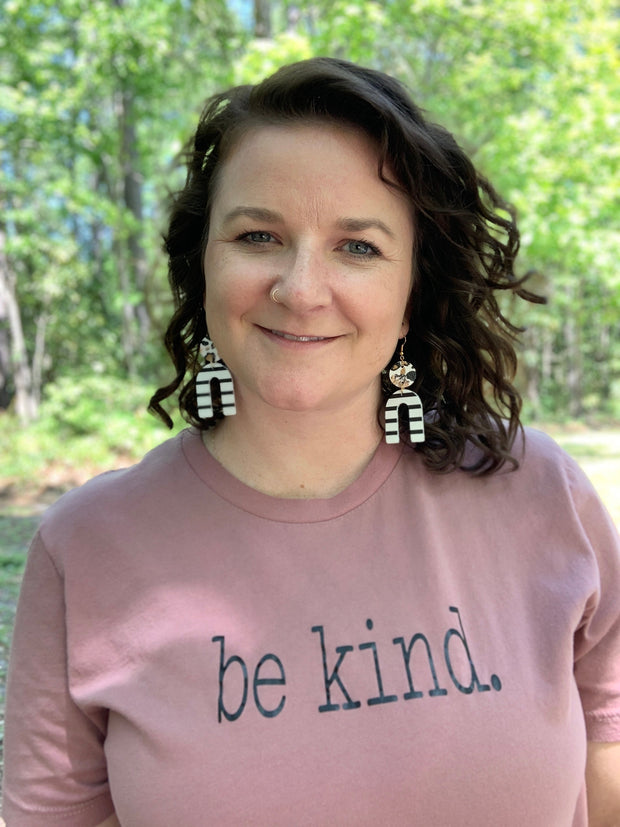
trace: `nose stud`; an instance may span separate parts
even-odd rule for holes
[[[270,294],[270,299],[275,303],[281,303],[277,296],[279,291],[278,287],[274,286],[271,291]]]

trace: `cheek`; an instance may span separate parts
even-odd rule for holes
[[[204,261],[205,290],[203,298],[203,303],[206,315],[207,327],[211,336],[215,336],[226,315],[226,307],[227,303],[226,294],[226,275],[223,271],[222,264],[219,257],[207,245]]]
[[[208,329],[220,351],[224,345],[217,342],[216,337],[221,343],[235,334],[236,328],[264,297],[261,287],[261,280],[255,273],[249,272],[242,266],[222,255],[209,255],[208,250],[204,260],[205,268],[205,284],[204,305]]]
[[[270,269],[268,263],[261,261],[258,256],[254,259],[250,256],[246,256],[227,250],[225,244],[221,245],[215,243],[212,248],[208,244],[203,261],[206,294],[212,293],[230,298],[240,294],[247,296],[259,294],[261,289],[265,289],[269,278]]]
[[[364,362],[374,371],[378,373],[383,370],[392,358],[399,339],[403,336],[404,302],[395,304],[393,295],[390,300],[383,303],[377,301],[372,305],[366,307],[364,315],[357,318],[365,334],[366,345]]]
[[[226,256],[215,246],[208,243],[203,262],[205,282],[205,309],[209,312],[215,308],[219,311],[229,303],[230,297],[234,296],[235,268],[230,266]]]
[[[238,311],[235,301],[235,292],[225,289],[226,285],[216,281],[211,282],[207,279],[204,301],[204,305],[207,325],[209,332],[214,336],[230,328]]]
[[[356,314],[368,330],[374,330],[378,336],[389,337],[400,335],[403,322],[406,318],[410,292],[409,285],[404,283],[404,281],[388,280],[378,289],[368,290],[365,294],[354,302],[357,307]]]

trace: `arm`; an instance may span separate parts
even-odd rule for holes
[[[603,743],[599,742],[588,742],[588,748],[586,774],[586,786],[587,790],[589,823],[590,827],[617,827],[620,823],[620,742]]]
[[[113,808],[109,792],[103,742],[105,734],[105,712],[94,709],[87,714],[75,704],[70,693],[67,668],[68,662],[64,580],[38,536],[33,542],[28,558],[16,616],[7,685],[4,749],[3,814],[7,824],[38,825],[48,820],[41,813],[56,812],[57,816],[49,823],[60,823],[64,814],[67,825],[75,823],[78,816],[71,815],[79,811],[82,824],[98,824]]]
[[[601,505],[591,485],[580,471],[573,464],[571,472],[572,493],[578,518],[588,539],[592,556],[596,562],[590,598],[584,610],[583,621],[575,634],[575,675],[584,710],[588,744],[585,779],[590,827],[618,827],[620,822],[620,545],[618,533],[610,516]]]

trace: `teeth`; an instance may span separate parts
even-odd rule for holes
[[[297,336],[290,334],[279,332],[281,331],[271,330],[273,334],[281,337],[291,341],[308,342],[321,341],[328,337],[299,336]]]

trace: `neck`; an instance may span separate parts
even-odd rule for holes
[[[336,414],[327,412],[297,412],[270,410],[269,415],[262,417],[253,411],[252,416],[245,416],[239,408],[237,416],[226,418],[204,436],[205,445],[212,455],[232,474],[247,485],[269,495],[285,498],[324,498],[333,496],[348,487],[362,472],[372,457],[384,434],[376,421],[376,410],[367,410],[364,417],[355,410]]]

